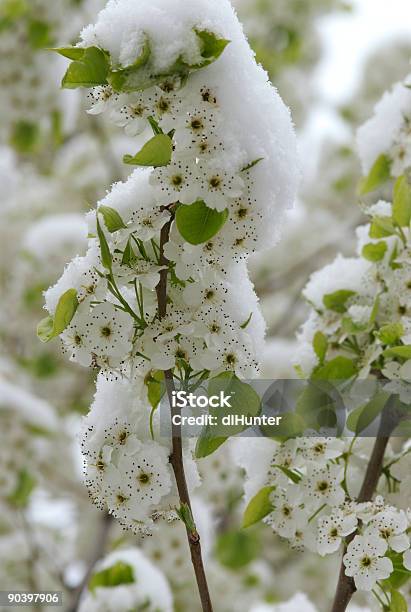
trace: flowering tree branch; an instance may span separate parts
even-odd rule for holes
[[[393,409],[392,402],[389,402],[382,415],[379,431],[371,455],[358,498],[358,503],[363,503],[371,500],[376,490],[382,472],[385,453],[390,437],[386,434],[393,431],[398,421],[397,415]],[[345,567],[342,561],[335,597],[332,608],[332,612],[344,612],[356,590],[354,579],[345,574]],[[344,547],[343,556],[346,554],[348,545],[354,538],[357,534],[357,531],[348,536]]]
[[[176,425],[172,420],[172,452],[170,460],[174,473],[182,509],[187,509],[191,520],[184,520],[186,528],[189,547],[203,611],[209,612],[213,610],[206,576],[202,556],[200,538],[192,518],[191,502],[186,479],[184,467],[181,431],[181,425]],[[173,213],[169,221],[162,229],[160,239],[160,247],[159,262],[161,266],[167,266],[160,274],[160,280],[157,288],[158,312],[160,319],[166,317],[167,307],[167,290],[168,261],[164,254],[164,247],[169,239],[170,230],[174,217]],[[172,394],[175,389],[172,370],[166,370],[165,375],[165,384],[171,410],[171,416],[179,414],[181,409],[171,402]]]

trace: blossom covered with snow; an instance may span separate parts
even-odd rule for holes
[[[161,386],[161,371],[173,371],[179,380],[196,381],[229,372],[238,377],[252,376],[257,372],[260,348],[264,338],[264,324],[246,266],[249,254],[276,242],[282,214],[294,201],[298,179],[295,138],[288,111],[256,62],[229,2],[148,2],[110,1],[94,23],[83,30],[78,47],[60,49],[61,54],[73,60],[62,82],[67,87],[78,87],[80,78],[90,90],[91,114],[103,113],[130,136],[138,136],[139,153],[125,156],[124,163],[139,166],[126,181],[117,183],[87,216],[89,240],[87,253],[69,262],[60,280],[44,294],[49,315],[39,326],[39,336],[45,341],[59,335],[71,360],[100,370],[96,400],[84,426],[83,451],[86,461],[86,479],[92,498],[131,529],[144,531],[156,516],[172,512],[176,504],[168,447],[150,431],[150,384]],[[98,71],[100,82],[86,82],[77,72],[80,61],[87,71],[91,65]],[[100,393],[112,393],[112,398],[102,420]],[[128,394],[132,389],[137,396],[121,403],[114,399],[117,393]],[[166,289],[165,310],[159,302],[164,281]]]

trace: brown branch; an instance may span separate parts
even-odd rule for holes
[[[375,442],[362,485],[357,501],[360,503],[371,501],[377,487],[383,468],[383,462],[390,435],[398,423],[398,415],[390,400],[382,413],[379,430]],[[345,612],[346,609],[356,589],[353,577],[346,576],[344,564],[342,560],[341,564],[338,583],[332,608],[332,612]],[[343,553],[345,555],[349,544],[357,534],[357,530],[347,538]]]
[[[170,459],[175,478],[180,501],[182,507],[188,507],[191,513],[191,503],[184,468],[181,430],[181,426],[174,424],[173,417],[180,414],[180,408],[173,406],[172,395],[175,390],[173,372],[169,369],[165,374],[166,388],[171,410],[172,424],[172,453]],[[196,579],[203,612],[213,612],[201,551],[200,537],[196,529],[186,524],[186,532]],[[160,272],[160,279],[157,289],[158,313],[160,319],[166,316],[167,310],[167,289],[168,267],[169,263],[164,254],[164,246],[169,240],[170,229],[174,217],[172,216],[169,221],[162,229],[160,239],[160,257],[159,264],[167,268]]]
[[[77,612],[82,594],[87,586],[95,565],[104,555],[105,553],[110,530],[113,520],[110,514],[106,513],[101,517],[98,536],[95,543],[95,547],[88,562],[88,566],[85,574],[81,582],[72,593],[70,599],[66,612]]]

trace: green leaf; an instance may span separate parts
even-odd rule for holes
[[[359,189],[359,195],[365,195],[381,186],[390,179],[391,167],[391,161],[386,155],[382,154],[377,159],[371,169],[368,176],[361,181]]]
[[[382,241],[376,243],[370,243],[365,245],[362,250],[362,256],[366,259],[372,262],[377,262],[381,261],[384,257],[386,253],[388,247],[386,242]]]
[[[317,331],[314,336],[313,343],[313,347],[316,354],[318,358],[320,363],[323,363],[325,359],[328,348],[328,340],[326,336],[321,331]]]
[[[66,58],[73,60],[81,60],[83,57],[85,52],[85,48],[77,47],[62,47],[58,48],[53,48],[49,51],[54,51]]]
[[[90,88],[100,85],[106,85],[109,68],[109,61],[107,53],[96,47],[90,47],[85,49],[80,59],[74,60],[70,65],[63,79],[62,84],[62,88],[73,89],[81,87]]]
[[[383,344],[390,345],[396,344],[401,338],[404,333],[403,325],[399,322],[394,323],[383,325],[377,333],[376,336]]]
[[[245,172],[251,169],[257,165],[259,163],[265,159],[262,156],[261,158],[257,158],[257,159],[251,162],[243,168],[242,167],[241,172]]]
[[[393,220],[401,227],[407,227],[410,225],[411,215],[411,187],[406,176],[400,176],[397,180],[394,186],[393,197]]]
[[[164,373],[163,371],[152,371],[145,381],[147,388],[147,394],[150,405],[155,409],[157,408],[161,400],[164,395],[166,390],[165,386]]]
[[[40,130],[39,125],[25,120],[22,120],[15,123],[13,126],[10,138],[10,144],[18,153],[25,154],[29,154],[35,152],[40,140]]]
[[[338,423],[336,413],[338,405],[338,400],[335,393],[335,383],[338,379],[333,377],[337,375],[332,368],[330,375],[331,383],[327,379],[327,372],[320,376],[320,380],[310,380],[302,387],[302,391],[297,398],[295,414],[303,421],[299,425],[301,431],[295,435],[302,435],[303,431],[309,429],[317,431],[326,426],[335,428]],[[321,374],[323,370],[327,365],[316,368]],[[316,369],[312,377],[316,375]],[[339,369],[337,373],[341,376]]]
[[[333,381],[346,380],[352,378],[357,372],[357,368],[354,361],[346,357],[338,356],[315,370],[312,376],[312,380],[329,380]]]
[[[111,271],[112,267],[112,258],[109,246],[105,235],[102,229],[99,220],[97,213],[97,229],[100,246],[101,256],[102,262],[104,266],[107,270]]]
[[[143,147],[134,157],[130,155],[125,155],[123,159],[125,164],[155,167],[160,167],[169,165],[171,161],[173,149],[173,143],[171,138],[165,134],[157,134],[144,145]]]
[[[68,289],[60,298],[57,305],[54,317],[47,317],[40,322],[37,328],[37,335],[42,342],[47,342],[58,336],[68,327],[72,320],[78,307],[77,293],[76,289]]]
[[[347,311],[346,303],[350,297],[354,296],[356,292],[349,290],[340,290],[333,293],[324,295],[323,298],[323,303],[326,308],[334,311],[339,313],[343,313]]]
[[[260,544],[254,532],[241,530],[242,531],[232,531],[226,532],[219,536],[217,541],[215,553],[219,562],[226,567],[233,570],[238,570],[244,567],[254,560],[258,555],[260,551]]]
[[[196,534],[197,530],[191,510],[187,503],[183,503],[177,511],[179,517],[186,527],[190,534]]]
[[[395,228],[392,221],[392,218],[387,216],[377,216],[373,218],[370,228],[369,235],[371,239],[377,239],[387,237],[393,235],[395,232]]]
[[[119,586],[119,585],[135,583],[134,571],[132,566],[121,561],[118,561],[110,567],[93,574],[88,585],[89,590],[93,593],[98,587],[105,588],[111,588]]]
[[[293,483],[297,484],[301,481],[302,477],[302,476],[295,472],[283,466],[279,465],[273,465],[272,467],[276,468],[283,472],[285,476],[290,479]]]
[[[220,437],[215,436],[211,429],[207,427],[202,433],[198,439],[196,444],[195,453],[195,457],[198,459],[204,458],[212,454],[221,446],[226,442],[228,438],[220,436]]]
[[[144,43],[140,54],[132,65],[123,68],[111,70],[108,76],[108,81],[115,92],[132,91],[129,84],[135,76],[142,72],[149,60],[151,55],[151,50],[148,38],[147,37]]]
[[[127,244],[124,250],[121,264],[126,266],[133,267],[138,258],[135,254],[131,244],[131,237],[127,240]]]
[[[394,589],[396,590],[402,587],[408,582],[411,577],[411,572],[404,567],[403,562],[403,553],[397,553],[391,550],[389,550],[385,555],[392,561],[394,570],[388,579],[382,581],[383,586],[389,589]]]
[[[102,205],[98,209],[98,213],[103,215],[104,220],[105,224],[109,232],[113,233],[122,229],[126,229],[126,226],[123,221],[119,213],[113,208]]]
[[[411,359],[411,345],[404,345],[400,346],[394,347],[384,350],[383,355],[385,357],[399,357],[404,359],[407,360]]]
[[[349,414],[346,425],[348,429],[358,435],[366,429],[381,413],[384,409],[391,394],[380,392],[371,400],[366,404],[357,408]]]
[[[252,311],[246,321],[242,324],[240,326],[241,329],[245,330],[248,326],[250,323],[253,316],[253,312]]]
[[[275,490],[276,486],[267,486],[263,488],[250,500],[244,513],[242,527],[246,528],[260,521],[274,510],[274,508],[270,500],[271,493]]]
[[[31,494],[34,489],[36,485],[36,481],[32,475],[24,468],[19,474],[17,484],[14,492],[8,498],[9,503],[19,508],[23,508],[28,504]]]
[[[391,599],[390,603],[389,612],[408,612],[408,606],[406,601],[404,597],[400,592],[396,590],[391,590]]]
[[[200,64],[190,67],[193,68],[202,68],[212,63],[218,59],[231,41],[226,39],[220,38],[212,32],[205,30],[201,31],[196,29],[195,31],[201,42],[202,49],[201,54],[204,59]]]
[[[216,235],[226,223],[229,214],[227,209],[221,212],[206,206],[205,202],[201,200],[197,200],[196,202],[190,205],[183,205],[178,208],[176,214],[176,221],[177,227],[182,237],[191,244],[198,245],[206,242]]]
[[[231,396],[231,408],[221,407],[214,409],[210,409],[210,414],[217,417],[217,425],[204,427],[197,441],[195,452],[196,458],[203,458],[208,456],[215,452],[229,437],[237,434],[243,431],[244,427],[240,425],[238,426],[223,425],[221,420],[225,417],[233,414],[238,415],[249,415],[254,416],[258,415],[261,409],[261,401],[259,396],[253,388],[248,384],[241,381],[237,376],[230,372],[224,372],[218,376],[209,380],[208,391],[209,396],[219,396],[222,391],[227,396]]]

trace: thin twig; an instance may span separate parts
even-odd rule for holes
[[[95,544],[94,550],[88,562],[88,566],[85,574],[81,582],[76,589],[72,592],[66,612],[77,612],[82,594],[85,589],[86,588],[95,565],[104,555],[106,550],[110,529],[113,519],[107,512],[101,518],[99,532]]]
[[[201,551],[200,537],[196,529],[186,524],[187,537],[203,612],[213,612]],[[184,467],[181,430],[181,426],[175,425],[172,417],[172,453],[170,459],[174,474],[182,508],[187,506],[192,513],[191,502],[188,490]],[[157,289],[158,313],[160,319],[165,317],[167,313],[167,286],[168,268],[160,271],[160,279]],[[171,417],[180,414],[180,408],[173,406],[172,395],[175,390],[173,375],[172,371],[168,369],[165,373],[165,383],[171,411]],[[168,242],[173,215],[170,220],[162,229],[160,239],[160,249],[159,264],[167,267],[169,263],[164,254],[164,246]]]

